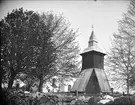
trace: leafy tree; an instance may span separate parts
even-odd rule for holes
[[[8,13],[7,17],[1,20],[1,37],[4,39],[2,40],[1,53],[2,58],[1,60],[2,64],[1,69],[3,73],[9,75],[9,77],[8,88],[12,88],[13,82],[16,77],[22,73],[27,75],[31,78],[32,77],[37,78],[39,82],[39,89],[37,89],[41,92],[42,91],[43,83],[47,80],[56,75],[63,75],[66,73],[69,75],[68,73],[73,74],[75,74],[77,70],[77,54],[79,50],[77,42],[75,41],[76,33],[71,29],[69,29],[69,25],[62,16],[58,16],[48,12],[40,15],[39,14],[32,11],[24,11],[23,8],[18,9],[14,10],[10,13]]]
[[[131,1],[130,5],[128,9],[128,12],[123,15],[124,16],[122,20],[120,20],[118,25],[119,25],[118,33],[113,35],[114,37],[112,42],[112,46],[110,52],[108,54],[107,66],[109,67],[110,71],[109,71],[111,75],[111,80],[115,81],[119,86],[120,87],[125,87],[126,85],[127,94],[129,94],[129,88],[135,86],[135,81],[134,83],[135,77],[135,1]]]
[[[38,89],[41,93],[44,81],[44,78],[55,69],[53,69],[55,59],[56,59],[55,49],[52,39],[51,41],[52,35],[51,30],[48,24],[45,23],[46,20],[45,20],[40,17],[40,19],[37,25],[36,26],[35,32],[33,33],[35,33],[31,40],[33,40],[35,44],[33,47],[32,53],[33,52],[30,57],[30,65],[33,65],[30,68],[30,75],[32,75],[36,76],[39,80],[39,89]],[[49,19],[47,22],[50,21]]]
[[[52,49],[53,45],[51,41],[50,42],[51,35],[49,34],[50,32],[47,28],[45,24],[41,19],[38,13],[34,13],[33,11],[24,11],[23,8],[18,9],[20,10],[13,10],[10,14],[8,13],[7,17],[6,17],[0,22],[2,23],[1,28],[1,35],[3,39],[5,38],[2,43],[4,43],[1,48],[2,52],[1,55],[3,56],[2,60],[5,61],[5,65],[2,65],[2,68],[6,67],[10,72],[9,71],[10,75],[8,86],[8,88],[12,88],[13,82],[16,76],[20,73],[25,73],[29,74],[34,72],[33,68],[34,66],[32,65],[37,65],[37,67],[35,71],[39,71],[35,73],[39,73],[41,74],[39,69],[43,68],[39,66],[42,65],[48,65],[45,67],[49,66],[49,62],[51,64],[49,61],[53,59],[50,57],[53,56],[52,51],[53,53]],[[51,54],[51,56],[47,56],[49,55],[47,54]],[[45,59],[44,57],[45,54]]]
[[[8,88],[12,88],[12,85],[15,78],[17,74],[23,71],[25,67],[25,59],[27,55],[27,24],[29,20],[32,15],[37,15],[32,12],[34,11],[23,11],[23,8],[18,9],[20,10],[14,10],[6,15],[8,16],[1,20],[1,28],[0,26],[1,32],[2,41],[1,48],[1,57],[2,55],[1,61],[3,62],[1,66],[1,72],[5,71],[3,69],[9,70],[10,76],[8,84]]]

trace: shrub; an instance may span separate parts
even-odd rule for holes
[[[37,105],[39,103],[38,99],[33,97],[27,96],[26,97],[24,92],[19,90],[20,91],[16,91],[12,89],[10,90],[5,89],[3,90],[2,91],[2,103],[0,104],[5,105]]]

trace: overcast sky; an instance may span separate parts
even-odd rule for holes
[[[92,25],[94,26],[94,30],[100,46],[104,51],[108,50],[110,43],[111,38],[114,32],[117,32],[118,25],[117,22],[118,20],[122,19],[122,14],[126,11],[129,4],[129,1],[127,0],[108,0],[110,1],[104,0],[97,0],[96,2],[91,0],[73,0],[67,1],[69,0],[60,1],[54,0],[50,1],[40,0],[39,1],[33,0],[34,1],[30,0],[26,1],[26,0],[13,0],[9,1],[4,1],[0,3],[0,19],[1,19],[8,14],[7,13],[12,11],[12,9],[23,7],[24,9],[38,11],[38,12],[45,11],[52,11],[55,13],[62,13],[65,18],[71,23],[71,28],[72,28],[79,31],[78,33],[79,35],[77,39],[76,39],[79,43],[82,52],[88,45],[88,40],[90,36],[92,29]]]

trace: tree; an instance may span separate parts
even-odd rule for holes
[[[23,31],[26,29],[25,25],[29,18],[33,13],[32,11],[26,11],[25,13],[21,7],[19,10],[14,10],[6,15],[8,16],[1,20],[1,28],[0,26],[1,32],[2,43],[1,48],[1,57],[2,55],[1,61],[3,62],[1,66],[2,69],[1,70],[4,71],[3,69],[6,69],[10,71],[10,76],[8,84],[8,88],[12,88],[12,85],[15,78],[18,73],[22,71],[25,66],[24,63],[25,58],[27,55],[26,40],[25,40],[27,36],[26,35],[26,31]]]
[[[51,27],[53,30],[53,39],[52,39],[55,45],[56,52],[57,56],[57,58],[55,62],[55,71],[51,73],[50,77],[51,76],[57,76],[61,78],[62,76],[64,80],[64,78],[73,77],[77,76],[77,75],[79,72],[79,65],[80,63],[78,62],[79,50],[80,52],[78,44],[76,40],[77,35],[77,31],[72,31],[74,30],[70,28],[70,23],[65,20],[63,16],[59,15],[61,16],[54,16],[54,18],[53,18],[51,23],[53,23],[51,26]],[[54,23],[55,21],[57,23]]]
[[[135,81],[134,83],[135,77],[135,1],[131,1],[129,8],[127,13],[125,14],[124,15],[123,19],[119,21],[118,25],[119,25],[118,33],[113,35],[114,37],[112,42],[112,46],[110,52],[108,54],[107,62],[107,66],[108,66],[110,70],[109,71],[111,75],[111,80],[115,81],[119,86],[119,87],[123,87],[126,86],[127,94],[129,94],[129,88],[135,86]]]
[[[5,66],[10,72],[10,76],[8,84],[8,88],[12,88],[13,82],[16,76],[20,73],[24,73],[28,74],[33,72],[34,70],[33,71],[34,64],[37,64],[38,67],[40,66],[40,63],[46,63],[42,61],[42,59],[48,62],[51,60],[50,56],[46,55],[50,53],[52,57],[54,55],[48,51],[50,51],[52,52],[54,51],[51,51],[53,46],[52,42],[50,41],[51,35],[49,34],[50,32],[46,27],[45,23],[42,21],[38,13],[36,13],[32,11],[24,11],[23,8],[21,8],[19,9],[14,10],[10,13],[8,13],[7,17],[6,17],[0,22],[2,23],[1,28],[1,37],[5,40],[2,40],[2,44],[3,43],[1,48],[2,54],[1,52],[2,57],[1,61],[5,61],[4,62],[2,66],[3,70]],[[36,71],[39,71],[37,70],[41,68],[37,68],[36,68]],[[46,59],[43,59],[44,57],[45,54]],[[47,56],[49,57],[47,60]]]
[[[33,52],[30,57],[31,57],[29,62],[32,63],[29,65],[33,65],[30,68],[30,75],[33,75],[37,77],[39,81],[39,86],[38,91],[41,92],[42,92],[42,91],[44,80],[45,77],[55,69],[53,69],[55,58],[56,60],[55,45],[53,44],[52,37],[52,31],[51,31],[49,22],[51,18],[51,17],[47,20],[46,18],[44,19],[40,17],[39,16],[40,20],[38,21],[38,25],[36,27],[35,33],[31,40],[34,40],[34,43],[36,43],[33,47],[32,53]],[[52,16],[52,14],[48,15],[48,16]],[[45,23],[46,22],[48,23]]]
[[[118,22],[119,23],[119,27],[118,31],[123,33],[121,34],[125,37],[129,37],[133,38],[134,41],[135,39],[135,1],[133,0],[131,0],[130,5],[129,5],[127,13],[124,13],[123,15],[123,19]]]
[[[45,51],[47,52],[42,52],[41,55],[39,55],[37,60],[39,60],[35,62],[41,62],[40,65],[42,62],[43,69],[38,70],[35,74],[37,75],[40,81],[39,86],[39,91],[42,91],[42,87],[44,82],[46,82],[46,81],[54,76],[58,76],[61,72],[62,75],[65,75],[65,71],[67,71],[67,73],[75,72],[75,69],[77,69],[77,55],[79,51],[79,48],[77,43],[75,40],[76,36],[76,32],[75,32],[71,29],[69,29],[70,24],[65,22],[67,21],[62,16],[54,15],[53,13],[47,12],[45,14],[45,12],[40,15],[41,19],[46,25],[46,29],[49,31],[48,35],[52,36],[50,42],[51,44],[49,45],[54,45],[52,47],[48,45],[48,47],[45,47]],[[44,44],[43,44],[41,48],[43,48]],[[41,44],[41,41],[38,42]],[[36,69],[38,66],[35,66]],[[40,68],[41,66],[41,65],[39,66]]]
[[[53,40],[55,44],[56,51],[57,57],[55,65],[56,72],[54,74],[58,76],[59,75],[65,76],[69,76],[74,77],[76,73],[77,73],[79,69],[78,68],[79,63],[78,60],[79,47],[77,42],[76,39],[77,35],[77,31],[72,31],[74,30],[70,28],[70,23],[65,21],[64,17],[60,16],[61,17],[55,17],[54,20],[57,21],[58,21],[57,27],[54,28],[54,33],[53,31],[54,37],[53,35]]]
[[[43,83],[47,80],[56,75],[60,74],[62,72],[66,71],[66,73],[72,71],[72,74],[75,74],[74,70],[76,70],[77,66],[77,54],[79,50],[78,44],[75,40],[76,34],[72,29],[68,29],[70,25],[66,23],[65,19],[61,16],[58,16],[48,12],[40,15],[39,14],[32,11],[24,11],[22,7],[18,10],[14,10],[3,19],[2,18],[1,25],[1,37],[5,40],[2,40],[1,54],[2,56],[3,65],[1,66],[3,70],[1,71],[5,71],[11,75],[9,77],[8,88],[12,88],[13,82],[16,77],[22,73],[38,79],[39,83],[39,88],[37,89],[41,92],[42,91]],[[66,69],[63,68],[68,68]]]

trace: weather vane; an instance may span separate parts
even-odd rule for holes
[[[93,24],[92,26],[92,30],[94,30]]]

